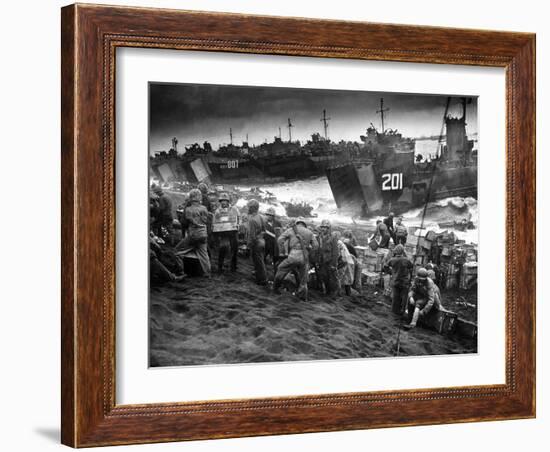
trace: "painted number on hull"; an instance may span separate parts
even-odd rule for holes
[[[237,169],[239,166],[239,161],[237,160],[229,160],[227,163],[227,167],[230,169]]]
[[[402,173],[387,173],[382,175],[382,191],[400,190],[404,189],[403,188],[403,177]]]

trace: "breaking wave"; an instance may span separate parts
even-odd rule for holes
[[[278,215],[286,215],[285,203],[307,203],[313,208],[312,213],[319,220],[325,219],[344,224],[364,224],[371,227],[375,225],[377,218],[362,219],[355,215],[343,212],[338,209],[334,200],[328,181],[324,176],[300,181],[285,182],[269,185],[263,185],[259,187],[264,195],[272,195],[273,199],[269,201],[260,201],[260,211],[264,212],[270,207],[274,207]],[[405,224],[429,229],[439,232],[446,230],[453,230],[458,237],[470,243],[478,243],[478,204],[476,199],[472,198],[450,197],[428,204],[422,226],[423,207],[411,209],[403,214]],[[470,222],[473,229],[460,230],[460,227],[455,227],[455,222],[459,223],[464,220]],[[240,199],[236,205],[243,208],[246,204],[246,200]]]

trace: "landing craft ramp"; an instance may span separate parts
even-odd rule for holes
[[[336,204],[339,209],[352,209],[366,214],[368,210],[375,210],[381,208],[382,204],[382,199],[379,187],[376,183],[375,177],[372,165],[368,164],[356,167],[352,164],[348,164],[331,168],[327,168],[326,173]]]

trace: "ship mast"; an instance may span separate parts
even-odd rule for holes
[[[289,142],[292,142],[291,128],[294,127],[291,122],[291,120],[292,119],[288,118],[288,122],[289,136]]]
[[[376,113],[380,113],[381,117],[381,123],[382,127],[381,132],[383,133],[385,132],[384,119],[384,113],[390,110],[389,108],[384,109],[384,103],[383,98],[380,98],[380,110],[377,110]]]
[[[282,139],[281,128],[282,127],[278,127],[279,133],[279,139]]]
[[[324,129],[324,136],[327,141],[328,137],[328,132],[327,134],[328,128],[328,121],[332,119],[329,117],[328,119],[326,116],[326,111],[324,108],[323,112],[323,116],[320,120],[322,123],[323,121]]]
[[[230,140],[230,144],[233,145],[233,139],[232,128],[229,129]]]

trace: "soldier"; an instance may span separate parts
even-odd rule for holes
[[[362,266],[357,253],[356,249],[357,243],[356,239],[351,230],[345,230],[342,235],[344,244],[348,250],[351,256],[354,263],[354,275],[352,288],[358,292],[358,293],[362,293]]]
[[[427,316],[434,307],[439,310],[441,309],[440,293],[439,289],[435,284],[428,276],[428,271],[423,268],[419,268],[415,279],[409,290],[408,297],[409,304],[408,307],[408,319],[410,323],[404,326],[405,329],[411,329],[415,327],[419,319]]]
[[[181,252],[182,255],[190,254],[194,253],[198,259],[204,276],[209,276],[211,270],[209,257],[207,247],[207,236],[208,210],[201,204],[202,198],[201,192],[197,189],[192,189],[189,194],[189,202],[184,211],[182,227],[187,231],[185,238],[176,246],[176,250]]]
[[[394,224],[393,219],[394,221],[394,213],[390,212],[388,216],[383,221],[387,228],[388,232],[394,243],[395,244],[397,244],[396,241]]]
[[[380,241],[378,245],[381,248],[388,248],[389,244],[390,234],[387,225],[381,220],[377,220],[377,225],[375,233],[373,237],[374,238],[376,238],[379,234],[380,236]]]
[[[213,218],[212,231],[218,247],[218,273],[222,273],[226,254],[229,251],[231,258],[230,268],[232,272],[236,271],[237,267],[238,237],[237,238],[240,221],[240,214],[237,208],[230,205],[230,199],[228,193],[222,192],[219,196],[218,200],[220,205],[214,213]]]
[[[312,231],[308,229],[304,219],[299,217],[293,226],[284,231],[279,238],[278,243],[279,251],[281,255],[285,255],[285,243],[288,242],[288,256],[278,265],[273,288],[275,293],[280,293],[279,288],[282,282],[289,272],[294,272],[297,276],[297,284],[298,286],[297,295],[307,301],[308,289],[309,257],[310,252],[317,249],[318,245],[316,240]]]
[[[403,245],[397,245],[393,251],[393,257],[387,262],[387,267],[391,269],[393,286],[392,297],[392,310],[395,314],[402,315],[407,307],[407,298],[413,271],[413,266],[411,261],[405,256]]]
[[[321,232],[318,239],[319,241],[319,271],[318,275],[319,279],[324,285],[326,294],[330,295],[338,290],[337,263],[338,265],[339,250],[337,240],[332,233],[330,221],[323,219],[320,226]]]
[[[337,271],[340,287],[343,287],[346,295],[351,296],[351,287],[354,282],[355,266],[354,256],[350,253],[348,248],[341,239],[342,238],[341,233],[337,231],[334,235],[337,241],[339,252],[339,259],[337,267]]]
[[[208,212],[212,212],[212,207],[208,194],[208,187],[206,183],[199,183],[198,187],[196,187],[200,190],[202,198],[201,202],[206,208]]]
[[[265,234],[265,240],[266,246],[265,255],[266,259],[269,255],[272,260],[275,272],[278,263],[279,251],[277,243],[277,239],[279,235],[282,226],[280,222],[276,217],[276,213],[274,207],[269,207],[266,213]]]
[[[266,229],[265,226],[265,220],[259,213],[259,202],[253,199],[248,202],[248,245],[254,266],[256,283],[260,285],[267,285],[267,278],[265,264],[265,243],[264,234]]]
[[[173,215],[172,212],[172,202],[170,198],[166,195],[160,186],[155,186],[153,190],[157,197],[157,203],[158,207],[156,220],[154,226],[154,231],[158,237],[163,237],[162,228],[165,228],[167,232],[170,232],[172,228]]]
[[[396,221],[395,228],[394,242],[397,246],[399,244],[406,245],[408,233],[407,227],[402,223],[402,216],[399,216]]]

